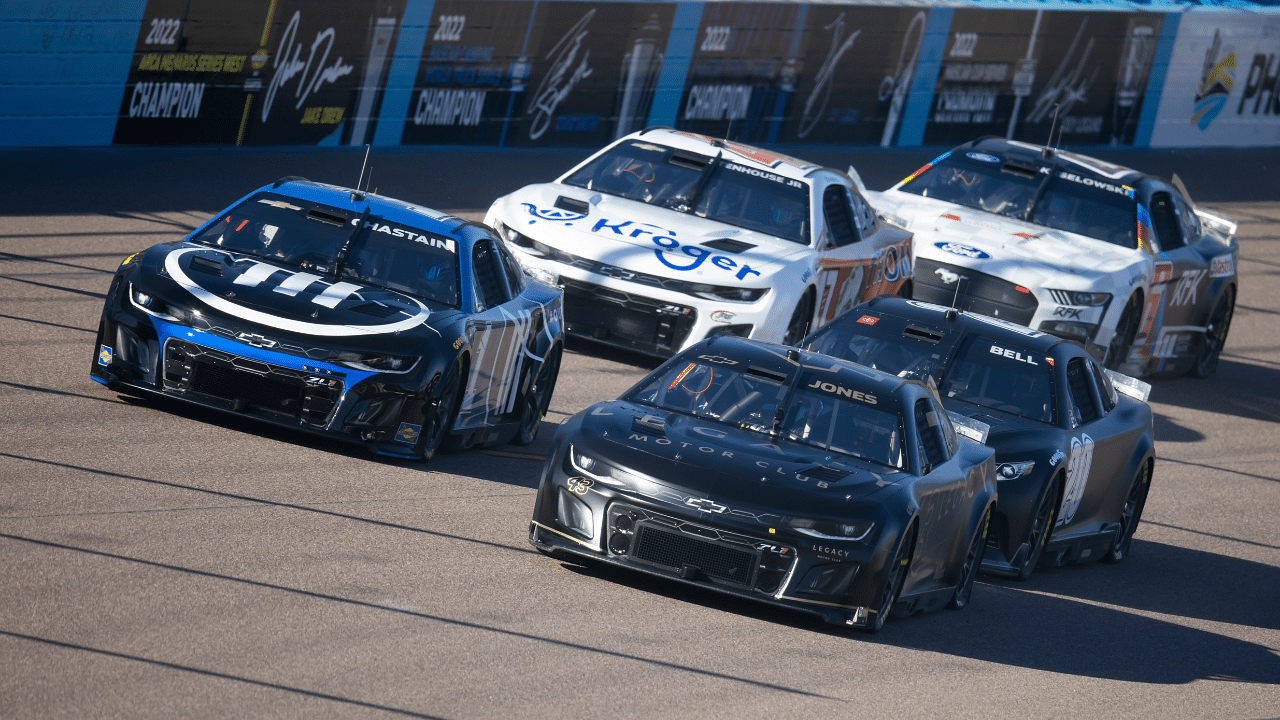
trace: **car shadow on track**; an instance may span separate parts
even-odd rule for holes
[[[1185,684],[1202,678],[1280,685],[1280,658],[1264,646],[1098,604],[1125,605],[1124,599],[1166,594],[1174,596],[1149,609],[1134,601],[1134,609],[1175,613],[1201,606],[1198,600],[1180,608],[1174,573],[1152,580],[1163,568],[1152,568],[1125,578],[1126,591],[1117,599],[1109,595],[1120,579],[1104,570],[1125,571],[1125,566],[1046,569],[1024,584],[982,577],[975,587],[973,605],[961,612],[941,611],[890,620],[881,634],[873,636],[829,625],[797,611],[778,608],[618,568],[589,562],[563,561],[562,569],[617,585],[619,594],[626,588],[774,624],[779,627],[848,638],[852,642],[871,642],[1068,675],[1154,684]],[[1255,609],[1217,618],[1228,622],[1258,620],[1270,603],[1255,603]],[[1137,551],[1158,556],[1155,548],[1137,547]],[[1073,592],[1071,597],[1054,596],[1065,588]],[[1186,558],[1171,557],[1166,560],[1176,562]]]
[[[1280,369],[1222,357],[1216,375],[1205,379],[1188,378],[1157,379],[1152,382],[1151,401],[1189,409],[1235,416],[1249,419],[1280,423]],[[1157,438],[1161,440],[1184,441],[1175,437],[1167,438],[1160,435],[1157,424]]]
[[[1239,558],[1134,538],[1130,557],[1119,565],[1081,565],[1039,569],[1029,583],[1008,584],[1068,597],[1143,611],[1280,631],[1280,616],[1275,607],[1276,596],[1280,589],[1280,568]],[[1212,537],[1273,549],[1280,548],[1237,538],[1216,535]]]

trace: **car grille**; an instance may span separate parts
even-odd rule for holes
[[[752,551],[692,537],[686,534],[642,523],[638,528],[633,555],[637,559],[679,571],[685,568],[693,568],[711,578],[738,585],[749,586],[757,561],[757,554]]]
[[[342,395],[343,383],[340,379],[300,371],[211,349],[192,343],[174,339],[165,345],[163,386],[168,390],[199,395],[211,400],[220,401],[230,409],[266,415],[274,419],[295,419],[309,425],[322,426],[327,423]]]
[[[915,264],[913,298],[946,306],[954,306],[958,309],[995,317],[1025,325],[1031,323],[1038,306],[1036,298],[1028,289],[997,277],[968,268],[918,257]],[[944,282],[943,278],[961,276],[949,283]]]
[[[662,302],[646,297],[562,277],[566,328],[569,333],[602,341],[650,354],[669,355],[684,344],[696,320],[696,310],[691,307]]]

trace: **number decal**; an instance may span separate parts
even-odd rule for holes
[[[710,26],[706,28],[706,34],[700,48],[701,52],[721,52],[726,51],[731,32],[731,26]]]
[[[972,57],[975,49],[978,38],[978,33],[955,33],[954,41],[950,54],[951,57]]]
[[[1071,449],[1067,473],[1067,481],[1057,525],[1064,525],[1072,520],[1078,508],[1086,487],[1093,457],[1094,441],[1089,435],[1082,433],[1080,437],[1071,439]]]
[[[153,18],[150,23],[150,30],[143,44],[148,45],[172,45],[176,43],[177,35],[181,25],[181,21],[177,19],[171,19]]]
[[[433,40],[438,41],[457,41],[461,40],[461,33],[465,26],[466,19],[466,15],[441,15],[439,18],[439,26],[436,32],[433,36]]]

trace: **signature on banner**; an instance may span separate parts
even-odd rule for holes
[[[277,91],[296,76],[300,76],[295,94],[298,99],[294,109],[299,109],[311,94],[319,91],[324,83],[334,83],[340,78],[353,72],[355,66],[343,62],[343,58],[339,55],[330,65],[326,65],[336,34],[334,28],[330,27],[317,33],[305,61],[299,59],[303,46],[295,41],[300,19],[300,11],[295,11],[281,37],[279,50],[274,57],[274,66],[276,70],[266,91],[260,120],[265,123],[268,119]]]
[[[856,30],[842,40],[844,29],[844,13],[842,12],[833,22],[825,26],[824,30],[833,30],[832,44],[827,57],[815,76],[815,84],[805,102],[802,116],[796,136],[802,139],[810,133],[822,118],[828,104],[835,75],[835,66],[841,58],[853,45],[861,30]]]
[[[582,47],[582,41],[588,34],[586,27],[596,13],[594,7],[584,15],[557,43],[545,57],[551,61],[550,68],[534,94],[530,104],[533,116],[529,134],[530,139],[539,139],[549,128],[556,109],[580,81],[590,76],[593,72],[588,64],[590,49],[583,52],[581,62],[571,70]]]

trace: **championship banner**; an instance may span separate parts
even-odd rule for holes
[[[497,145],[501,140],[503,126],[516,100],[525,88],[530,66],[529,58],[523,57],[525,40],[535,5],[531,2],[475,0],[445,0],[434,4],[432,18],[417,75],[401,142],[406,145]]]
[[[928,11],[915,7],[908,8],[814,5],[809,8],[805,37],[800,54],[805,64],[780,138],[784,142],[893,146],[923,42]]]
[[[1164,16],[1156,13],[979,10],[958,8],[954,13],[924,137],[925,145],[955,145],[985,134],[1032,142],[1074,145],[1132,145]]]
[[[521,85],[503,142],[515,146],[601,146],[646,124],[676,6],[672,3],[652,4],[642,3],[538,2],[529,33],[529,43],[520,61],[528,63],[528,77]],[[512,78],[514,92],[518,78]]]
[[[116,128],[114,143],[141,144],[311,145],[323,142],[362,144],[371,131],[405,0],[307,2],[300,0],[148,0]]]
[[[1265,15],[1186,14],[1182,17],[1165,81],[1150,145],[1159,147],[1180,146],[1262,146],[1280,144],[1280,17]]]
[[[809,6],[792,3],[706,3],[676,120],[676,128],[709,136],[761,145],[769,143],[771,131],[786,114],[788,101],[795,88],[802,66],[799,51]]]

